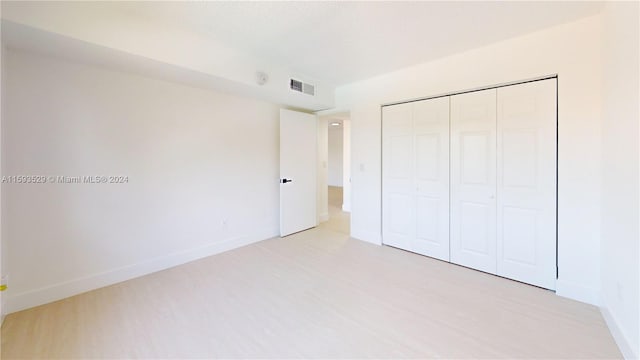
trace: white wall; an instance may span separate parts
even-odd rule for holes
[[[328,185],[330,186],[343,187],[343,131],[341,127],[330,126],[328,132]]]
[[[5,58],[5,115],[2,120],[2,171],[4,175],[82,176],[87,175],[127,175],[128,184],[38,184],[5,186],[3,213],[11,283],[7,304],[9,312],[40,304],[277,235],[278,231],[278,107],[269,103],[231,96],[144,77],[9,50]]]
[[[377,244],[381,243],[381,104],[555,74],[559,76],[559,267],[558,294],[591,303],[599,302],[600,277],[601,131],[601,16],[593,16],[579,21],[555,27],[409,68],[338,88],[336,92],[337,111],[351,111],[352,131],[352,201],[351,232],[354,237]]]
[[[351,212],[351,121],[346,118],[343,122],[343,201],[342,210],[346,212]]]
[[[604,61],[603,84],[604,93],[602,134],[603,158],[602,209],[602,309],[616,340],[627,358],[639,358],[640,352],[639,309],[640,305],[639,288],[639,215],[638,195],[639,127],[640,112],[638,108],[640,99],[639,84],[640,74],[638,68],[640,63],[639,50],[639,7],[637,2],[617,3],[608,2],[605,6],[603,48]]]
[[[317,176],[317,209],[318,223],[329,220],[328,201],[328,130],[328,119],[325,117],[318,117],[317,126],[318,159]]]

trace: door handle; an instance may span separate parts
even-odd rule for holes
[[[283,178],[280,182],[284,184],[289,183],[287,182],[291,182],[294,180],[290,179]]]

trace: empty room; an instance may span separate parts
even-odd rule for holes
[[[2,359],[371,358],[636,359],[640,358],[640,54],[639,1],[354,1],[2,1],[1,8],[0,96],[0,355]]]

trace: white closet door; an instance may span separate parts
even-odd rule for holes
[[[402,104],[383,107],[382,133],[383,137],[383,195],[382,199],[383,205],[383,242],[388,245],[404,249],[410,250],[412,246],[412,240],[415,235],[414,224],[415,224],[413,171],[414,170],[412,104]]]
[[[415,204],[415,237],[413,242],[412,251],[443,260],[449,261],[449,119],[449,97],[438,98],[415,102],[413,106],[413,114],[415,153],[415,185],[416,189]]]
[[[557,130],[556,111],[556,78],[499,88],[497,92],[498,115],[497,142],[498,146],[497,241],[497,274],[506,277],[550,289],[555,289],[556,267],[556,134]]]
[[[496,274],[496,89],[492,89],[451,96],[451,262],[491,273]]]

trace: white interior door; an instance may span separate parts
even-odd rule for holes
[[[383,217],[382,231],[384,244],[408,250],[412,250],[412,240],[415,235],[415,217],[413,171],[414,166],[412,104],[403,104],[383,107],[382,127],[383,139],[383,177],[382,186]]]
[[[383,242],[388,245],[444,260],[449,261],[449,97],[444,97],[383,107]]]
[[[451,196],[451,262],[491,273],[496,273],[496,89],[490,89],[457,95],[451,97]]]
[[[317,128],[315,115],[288,110],[280,109],[280,235],[284,236],[317,226],[316,186],[317,156]]]
[[[415,201],[415,235],[412,245],[412,251],[443,260],[449,261],[449,136],[449,97],[442,97],[413,103],[413,126],[415,150],[415,188],[416,192]]]
[[[550,289],[555,289],[556,269],[556,134],[557,130],[556,109],[556,79],[545,80],[498,88],[497,93],[497,139],[498,151],[497,166],[498,176],[497,211],[497,274],[506,277]]]

